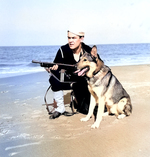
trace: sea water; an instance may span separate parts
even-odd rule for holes
[[[44,71],[44,69],[42,66],[41,68],[39,64],[32,63],[32,60],[44,61],[53,62],[53,61],[58,50],[60,46],[12,46],[14,47],[8,46],[10,47],[0,47],[0,78],[15,76],[30,73]],[[146,44],[111,44],[97,45],[98,53],[99,54],[101,58],[107,66],[116,66],[131,65],[150,64],[150,44],[148,43]]]

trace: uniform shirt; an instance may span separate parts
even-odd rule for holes
[[[54,63],[61,63],[68,64],[72,64],[72,65],[77,63],[75,59],[74,60],[73,51],[70,49],[69,44],[65,44],[67,45],[61,46],[61,47],[58,51],[54,60]],[[82,43],[82,47],[83,53],[87,52],[90,53],[91,51],[91,47],[88,47],[90,46],[83,44],[85,43]]]

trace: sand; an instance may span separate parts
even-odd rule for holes
[[[80,118],[86,116],[80,113],[68,117],[63,115],[57,119],[53,120],[50,120],[44,105],[43,97],[49,84],[48,80],[50,76],[45,72],[36,73],[27,75],[0,79],[0,153],[0,157],[7,157],[11,156],[18,157],[59,157],[57,156],[66,157],[128,157],[150,157],[150,106],[149,102],[150,98],[150,65],[138,65],[136,66],[129,66],[111,67],[112,71],[122,84],[131,97],[131,99],[133,106],[133,111],[132,115],[121,120],[117,120],[115,116],[110,116],[104,117],[98,129],[90,129],[94,121],[93,117],[87,122],[80,122]],[[69,90],[64,93],[69,93],[65,97],[65,102],[66,110],[70,111],[69,103],[70,99]],[[48,94],[48,102],[52,103],[52,90]]]

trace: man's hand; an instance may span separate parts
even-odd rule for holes
[[[50,72],[50,70],[57,70],[58,69],[58,65],[57,64],[55,65],[51,66],[53,67],[45,68],[47,72]]]

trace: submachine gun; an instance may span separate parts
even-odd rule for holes
[[[52,71],[50,72],[52,76],[56,78],[59,82],[66,83],[70,83],[74,81],[65,81],[65,74],[68,79],[69,77],[69,75],[74,74],[72,73],[76,70],[76,66],[74,65],[59,63],[55,63],[47,62],[43,62],[35,60],[32,60],[32,63],[36,63],[40,64],[41,67],[47,68],[52,67],[52,66],[57,64],[59,67],[60,70],[61,68],[60,73],[60,78],[59,78],[56,76],[55,75]]]

